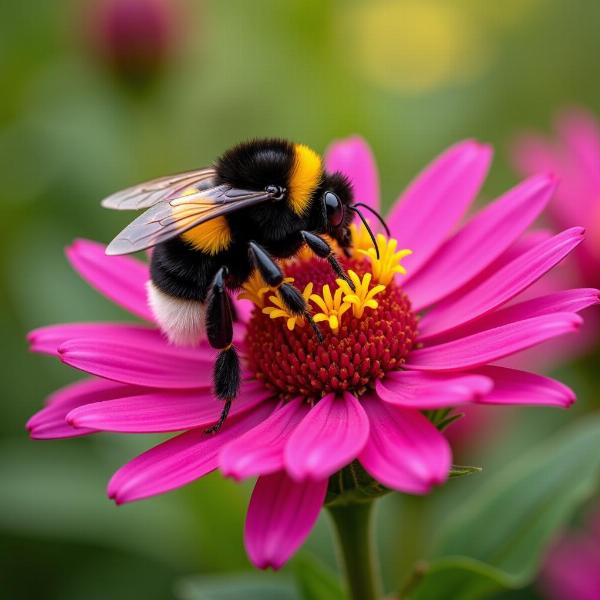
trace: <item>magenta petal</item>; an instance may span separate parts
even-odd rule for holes
[[[194,349],[180,348],[169,345],[159,337],[152,341],[119,336],[112,339],[90,337],[72,339],[62,344],[58,350],[62,361],[73,367],[98,376],[116,381],[150,387],[178,389],[205,387],[212,384],[212,373],[215,353],[204,346]]]
[[[67,256],[74,269],[94,288],[120,306],[145,320],[153,321],[153,317],[147,302],[145,283],[150,279],[148,265],[130,257],[122,256],[106,256],[104,245],[87,240],[79,239],[66,249]]]
[[[358,458],[370,475],[383,484],[399,491],[412,494],[424,494],[429,492],[433,486],[445,482],[448,476],[451,463],[451,451],[447,440],[426,417],[416,410],[408,409],[383,402],[373,395],[364,395],[361,400],[370,420],[370,434],[368,442]]]
[[[573,532],[562,536],[552,545],[544,563],[540,578],[540,586],[544,592],[544,598],[551,600],[598,600],[600,596],[600,543],[592,532],[587,531],[579,533]]]
[[[488,377],[481,375],[462,375],[442,374],[414,371],[394,371],[387,374],[384,380],[376,380],[376,392],[379,397],[386,402],[407,408],[422,410],[450,407],[479,400],[489,393],[493,386],[492,380]]]
[[[394,237],[400,240],[401,246],[412,250],[413,254],[404,261],[409,273],[413,276],[428,260],[441,245],[468,208],[478,192],[487,173],[490,164],[492,153],[490,147],[471,141],[465,141],[451,147],[436,159],[418,175],[394,206],[387,219],[388,224]]]
[[[132,501],[163,493],[182,486],[207,474],[217,468],[219,453],[222,447],[258,424],[270,414],[274,407],[274,402],[263,402],[245,414],[227,421],[218,434],[207,433],[202,429],[192,430],[170,439],[138,456],[118,470],[111,479],[108,486],[108,495],[118,504]]]
[[[306,539],[318,517],[325,498],[328,480],[295,482],[282,470],[281,472],[260,477],[255,486],[248,508],[244,536],[246,549],[252,563],[258,568],[265,569],[269,567],[276,569],[281,568]]]
[[[340,172],[346,176],[352,184],[354,195],[354,200],[368,205],[376,211],[380,210],[379,178],[375,160],[372,152],[367,142],[358,135],[348,138],[336,141],[329,147],[325,155],[325,165],[328,172]],[[374,219],[370,218],[371,222],[375,225]]]
[[[599,296],[600,291],[593,288],[583,288],[579,289],[565,290],[517,303],[489,313],[471,322],[435,337],[435,344],[471,335],[518,321],[559,312],[565,312],[576,313],[600,302]]]
[[[318,480],[326,478],[355,459],[366,443],[369,431],[369,423],[366,413],[355,396],[345,392],[342,397],[330,394],[321,399],[310,411],[292,433],[286,445],[284,457],[287,473],[298,482],[306,479]]]
[[[71,410],[81,406],[130,395],[139,391],[139,388],[108,381],[91,379],[77,382],[61,389],[52,394],[46,401],[46,406],[31,417],[26,426],[33,439],[50,439],[74,437],[83,435],[93,432],[94,428],[75,428],[67,423],[66,416]]]
[[[221,410],[221,404],[215,397],[211,387],[201,389],[181,391],[169,390],[147,392],[76,408],[67,415],[67,422],[76,427],[89,427],[97,430],[132,433],[149,433],[178,431],[209,426],[218,420]],[[239,395],[232,404],[230,416],[244,413],[269,397],[270,394],[263,385],[255,381],[247,381],[242,386]]]
[[[239,328],[240,324],[247,324],[251,318],[255,304],[249,300],[241,299],[235,299],[233,300],[235,311],[236,316],[238,320],[237,325]]]
[[[531,175],[537,173],[550,172],[560,177],[562,166],[556,155],[556,154],[549,141],[543,137],[532,133],[528,133],[522,135],[513,142],[511,150],[511,159],[516,170],[525,176]]]
[[[555,181],[549,176],[537,176],[529,179],[511,190],[477,214],[474,218],[442,246],[416,276],[409,279],[404,286],[413,306],[414,310],[418,311],[461,287],[501,255],[537,217],[546,205],[556,187]]]
[[[554,313],[549,315],[523,320],[485,331],[453,341],[413,351],[409,356],[404,366],[411,370],[435,370],[453,371],[483,365],[541,343],[554,337],[577,330],[583,321],[578,315],[571,313]]]
[[[76,338],[94,338],[132,340],[139,343],[164,343],[161,335],[157,330],[142,326],[118,323],[67,323],[41,327],[30,332],[27,337],[31,351],[58,356],[58,349],[64,342]]]
[[[239,480],[254,476],[272,473],[283,469],[284,463],[284,449],[289,436],[308,411],[308,405],[301,397],[289,402],[281,408],[275,411],[260,424],[225,446],[221,452],[219,459],[219,466],[222,473],[235,479]]]
[[[435,335],[471,321],[505,303],[531,285],[563,259],[583,240],[583,229],[576,227],[565,231],[544,242],[517,258],[476,287],[436,305],[420,322],[420,340],[423,341]]]
[[[567,386],[553,379],[536,374],[514,369],[496,366],[487,366],[477,369],[476,373],[488,377],[495,383],[491,392],[478,401],[483,404],[512,405],[539,405],[554,406],[566,408],[573,404],[576,399],[574,392]]]
[[[450,295],[447,300],[459,298],[462,294],[479,286],[508,264],[538,245],[543,242],[552,238],[552,233],[548,230],[537,230],[525,233],[495,260],[460,289]]]
[[[597,190],[600,186],[600,127],[597,120],[593,114],[585,110],[573,108],[563,112],[557,120],[556,128],[566,147],[568,153],[581,173],[581,179],[587,181],[590,188]],[[595,202],[596,198],[581,198],[582,202]]]

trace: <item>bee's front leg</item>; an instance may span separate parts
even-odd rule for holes
[[[218,431],[225,421],[230,410],[232,401],[238,394],[241,378],[239,357],[235,348],[232,343],[233,337],[233,313],[230,298],[225,286],[225,282],[228,272],[227,267],[221,267],[215,276],[208,292],[206,314],[206,329],[208,341],[212,347],[220,351],[214,366],[213,378],[215,391],[218,398],[224,401],[224,405],[217,423],[208,429],[206,433],[213,433]]]
[[[315,332],[320,342],[324,341],[322,335],[311,315],[306,301],[302,295],[296,287],[288,283],[284,283],[284,275],[277,263],[263,247],[254,242],[250,242],[249,247],[249,252],[252,260],[267,285],[276,288],[283,303],[292,314],[304,317]]]
[[[328,261],[336,275],[346,281],[352,290],[355,289],[354,284],[348,276],[341,264],[340,264],[327,241],[318,235],[307,231],[301,231],[301,234],[306,244],[315,255]]]

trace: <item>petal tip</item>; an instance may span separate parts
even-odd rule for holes
[[[74,409],[65,415],[65,420],[68,425],[75,428],[85,427],[84,423],[85,419],[78,414],[78,409]]]
[[[571,318],[571,325],[573,329],[574,330],[578,330],[581,326],[583,323],[583,319],[580,315],[576,314],[573,314]]]
[[[66,255],[70,260],[76,256],[74,255],[80,254],[84,251],[86,247],[92,247],[96,244],[84,238],[75,238],[70,245],[66,246],[64,250]]]
[[[458,150],[466,152],[473,152],[479,155],[483,158],[489,159],[493,154],[493,146],[490,144],[479,140],[474,138],[468,138],[459,143],[454,147]]]
[[[250,557],[252,564],[257,568],[261,570],[268,570],[269,568],[275,571],[279,571],[286,561],[281,561],[266,557],[256,558]]]
[[[235,465],[227,465],[225,466],[221,464],[219,468],[220,473],[225,477],[230,479],[238,483],[242,482],[245,477],[242,471]]]
[[[494,384],[493,380],[490,377],[480,376],[477,379],[477,384],[472,388],[473,398],[474,400],[478,400],[484,397],[488,394],[493,390]]]

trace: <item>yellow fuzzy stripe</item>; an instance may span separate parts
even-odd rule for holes
[[[215,255],[229,247],[231,243],[231,232],[226,219],[221,216],[206,222],[185,232],[182,237],[196,249],[212,255]]]
[[[214,255],[228,248],[232,241],[231,232],[227,221],[225,217],[221,216],[201,224],[183,233],[181,237],[195,249],[209,254]],[[183,191],[179,196],[186,196],[197,192],[197,188],[191,187]],[[173,207],[173,214],[177,214],[178,210],[187,210],[185,205],[177,205]],[[183,229],[191,219],[182,219],[179,226]]]
[[[298,144],[294,144],[294,161],[290,177],[289,186],[289,196],[291,208],[296,214],[300,216],[305,214],[308,209],[311,196],[319,184],[322,174],[322,161],[320,156],[306,145]]]

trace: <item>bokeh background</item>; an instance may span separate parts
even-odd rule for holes
[[[212,476],[167,496],[116,508],[105,498],[105,482],[120,464],[155,442],[152,436],[101,436],[53,442],[30,442],[23,426],[47,394],[78,376],[52,359],[27,354],[25,332],[53,322],[127,319],[126,315],[91,290],[69,268],[62,249],[78,236],[107,242],[125,223],[123,215],[101,210],[99,200],[112,191],[146,178],[205,165],[230,145],[253,136],[280,136],[307,143],[322,152],[333,139],[359,133],[371,143],[380,168],[384,205],[388,207],[411,177],[437,153],[458,139],[475,136],[496,146],[496,157],[482,202],[518,181],[507,158],[510,140],[524,128],[547,130],[557,108],[576,104],[600,111],[600,3],[583,0],[349,0],[227,0],[22,0],[2,3],[0,17],[0,359],[2,365],[0,415],[0,597],[13,599],[208,598],[206,590],[224,574],[229,580],[250,569],[242,544],[243,521],[249,488]],[[429,499],[386,497],[378,514],[379,541],[387,589],[396,589],[414,561],[426,556],[429,541],[473,493],[487,485],[503,465],[515,464],[533,447],[583,418],[597,405],[591,356],[560,367],[560,376],[577,389],[580,401],[570,412],[527,408],[498,415],[492,430],[479,430],[476,443],[460,444],[459,461],[485,467],[481,474],[453,482]],[[325,515],[299,558],[335,569],[335,556]],[[541,598],[534,583],[522,591],[505,592],[506,598]],[[294,564],[279,577],[294,578]],[[281,580],[270,573],[274,591]],[[583,511],[591,489],[579,501]],[[250,598],[244,578],[239,588]]]

